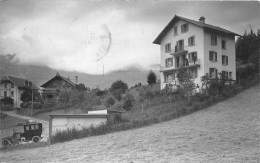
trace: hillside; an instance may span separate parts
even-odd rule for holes
[[[138,65],[132,65],[134,66],[124,68],[124,69],[117,70],[110,72],[105,73],[105,75],[95,75],[77,72],[65,71],[59,70],[60,75],[66,77],[70,77],[71,81],[75,81],[75,76],[78,76],[78,83],[84,83],[87,87],[94,88],[98,87],[102,89],[110,87],[113,82],[117,80],[121,80],[127,83],[130,87],[140,82],[142,83],[146,83],[146,77],[149,71],[145,69]],[[54,76],[55,76],[58,70],[56,70],[46,66],[36,65],[25,65],[18,63],[20,62],[14,59],[13,55],[5,56],[0,54],[0,76],[7,74],[29,79],[39,86],[46,82]]]
[[[52,145],[46,147],[31,149],[25,149],[21,151],[13,151],[0,153],[0,159],[4,162],[89,162],[259,162],[260,155],[259,150],[259,120],[260,102],[259,85],[242,92],[234,97],[203,110],[197,112],[174,120],[154,125],[133,130],[124,131],[101,136],[91,137]]]

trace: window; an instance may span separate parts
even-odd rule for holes
[[[193,52],[188,54],[188,59],[190,63],[194,62],[194,65],[197,60],[197,52]]]
[[[38,130],[39,128],[39,126],[37,125],[35,125],[35,130]]]
[[[33,125],[31,125],[31,130],[35,130],[35,126]]]
[[[222,74],[222,79],[228,79],[228,72],[226,71],[222,71],[221,76]]]
[[[217,45],[217,36],[215,35],[211,35],[211,45]]]
[[[7,88],[7,84],[5,84],[5,88]]]
[[[7,91],[4,91],[4,98],[7,97]]]
[[[194,46],[195,44],[195,36],[191,36],[193,37],[188,38],[188,45],[190,46]]]
[[[209,51],[209,60],[212,62],[217,62],[217,53],[213,51]]]
[[[170,44],[166,44],[165,47],[165,51],[166,53],[171,52],[171,44],[169,43]]]
[[[181,25],[181,33],[187,32],[189,30],[187,22],[186,24]]]
[[[209,74],[211,78],[216,78],[218,73],[217,69],[215,68],[209,68]]]
[[[177,36],[178,35],[177,26],[175,26],[174,29],[174,35]]]
[[[226,49],[226,41],[224,40],[222,40],[222,44],[220,45],[222,45],[222,49]]]
[[[29,126],[25,126],[25,131],[29,131],[29,129],[30,131]]]
[[[14,97],[14,91],[11,91],[11,97]]]
[[[232,79],[232,72],[229,72],[229,78]]]
[[[193,68],[192,70],[191,68],[189,72],[192,78],[197,78],[198,77],[197,68]]]
[[[228,56],[222,55],[222,65],[224,65],[224,66],[228,65]]]
[[[165,60],[165,66],[166,68],[174,66],[173,65],[173,58],[168,58],[166,59]]]
[[[184,51],[184,40],[180,40],[176,42],[175,51],[176,52],[180,52]]]
[[[165,74],[165,82],[168,83],[173,82],[174,79],[175,81],[175,74],[173,73],[169,74]]]

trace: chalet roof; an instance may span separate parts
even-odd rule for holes
[[[65,81],[72,86],[76,86],[77,85],[73,82],[69,80],[71,79],[67,78],[63,77],[64,76],[59,75],[59,73],[57,73],[56,76],[55,76],[51,79],[45,83],[40,86],[44,88],[49,84],[49,83],[56,79],[60,79]]]
[[[179,15],[175,15],[173,18],[161,32],[153,42],[155,44],[160,44],[162,39],[163,39],[163,38],[169,31],[174,25],[176,21],[181,20],[182,20],[195,25],[201,27],[205,29],[209,29],[215,31],[223,33],[230,35],[236,36],[240,36],[240,35],[225,29],[221,28],[217,26],[215,26],[198,21],[193,20],[178,16]]]
[[[35,84],[30,81],[26,79],[16,77],[12,76],[5,76],[1,78],[1,82],[5,82],[8,81],[12,83],[18,87],[18,88],[27,89],[34,89],[39,90],[40,88],[35,85]],[[31,85],[28,84],[31,83]]]

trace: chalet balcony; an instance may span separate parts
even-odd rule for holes
[[[182,63],[176,64],[175,69],[178,69],[182,67],[187,68],[200,66],[200,61],[201,60],[197,59],[194,61],[195,60],[187,61],[183,61]]]
[[[188,46],[175,46],[175,48],[171,51],[174,51],[170,54],[176,56],[180,55],[185,54],[188,52]]]

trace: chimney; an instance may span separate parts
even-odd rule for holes
[[[205,17],[203,16],[199,18],[199,22],[204,23],[205,23]]]
[[[78,82],[78,76],[75,76],[75,83],[77,86]]]

